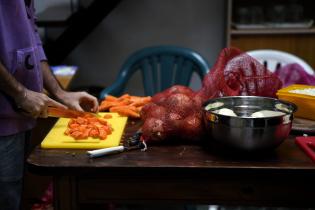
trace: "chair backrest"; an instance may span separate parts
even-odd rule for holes
[[[209,67],[205,59],[203,59],[201,55],[191,49],[173,46],[158,46],[154,47],[148,47],[135,52],[129,57],[123,65],[114,84],[104,89],[100,95],[100,99],[102,99],[108,95],[122,95],[128,81],[135,72],[139,70],[141,71],[145,95],[152,95],[176,84],[185,85],[189,85],[193,72],[197,73],[201,79],[203,78],[209,69]]]
[[[312,67],[308,65],[305,61],[298,57],[292,54],[286,52],[275,50],[267,49],[263,49],[265,50],[255,50],[246,52],[248,53],[248,54],[256,59],[271,71],[273,72],[277,69],[287,64],[296,63],[302,66],[305,71],[309,74],[314,74]]]

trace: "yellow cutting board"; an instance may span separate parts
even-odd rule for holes
[[[73,137],[65,135],[64,133],[68,125],[70,118],[60,118],[53,127],[42,142],[41,145],[42,148],[53,149],[97,149],[117,146],[120,144],[121,138],[127,121],[127,117],[120,116],[116,113],[98,113],[102,116],[105,114],[111,114],[113,118],[106,119],[111,125],[113,129],[112,134],[108,135],[106,139],[102,140],[90,137],[88,139],[80,140],[75,140]]]

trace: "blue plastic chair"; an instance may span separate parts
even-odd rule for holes
[[[199,54],[191,49],[173,46],[157,46],[155,47],[148,47],[135,52],[129,57],[123,65],[119,73],[116,81],[110,86],[101,91],[100,95],[100,99],[104,98],[108,95],[120,96],[125,89],[127,82],[136,71],[140,70],[142,74],[142,78],[145,95],[152,95],[168,88],[175,84],[185,85],[189,85],[193,72],[197,73],[201,79],[203,78],[209,69],[209,67],[206,60],[202,58]]]

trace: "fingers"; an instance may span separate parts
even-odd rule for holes
[[[47,118],[48,116],[47,108],[46,110],[41,112],[38,117],[41,118]]]
[[[24,115],[34,118],[39,118],[37,117],[43,118],[47,118],[48,116],[47,107],[50,106],[62,108],[66,109],[68,108],[64,105],[50,98],[46,95],[42,93],[38,93],[33,91],[28,91],[28,95],[27,99],[22,102],[24,103],[21,103],[23,110],[25,110]]]
[[[97,98],[91,95],[86,92],[72,92],[64,91],[60,98],[58,99],[64,104],[70,108],[73,109],[80,111],[98,112],[98,102]],[[51,101],[51,104],[48,105],[53,106],[57,106],[62,105],[63,106],[62,104],[58,104],[58,105],[55,102]]]
[[[66,96],[67,101],[63,101],[71,108],[80,111],[97,112],[98,110],[98,103],[97,98],[91,95],[86,92],[68,92],[67,97]]]
[[[59,108],[68,109],[68,107],[48,97],[47,98],[47,102],[46,100],[45,106],[43,106],[39,115],[38,116],[38,117],[43,118],[47,118],[48,116],[48,109],[46,108],[50,107],[54,107]]]
[[[35,119],[40,117],[42,118],[46,118],[47,116],[47,111],[43,110],[44,111],[40,111],[36,109],[34,110],[30,111],[32,112],[25,112],[27,111],[20,112],[24,115],[30,117],[35,118]]]
[[[80,103],[81,101],[81,106],[87,106],[85,107],[89,106],[89,110],[85,110],[87,111],[96,112],[98,111],[98,102],[97,98],[85,92],[81,92],[82,96],[81,97]]]
[[[48,116],[48,111],[47,109],[49,106],[54,107],[62,108],[66,109],[68,108],[64,105],[52,99],[47,96],[45,96],[42,105],[41,105],[39,110],[36,111],[38,112],[35,112],[31,115],[35,118],[47,118]]]
[[[37,118],[42,115],[43,116],[45,116],[47,111],[47,103],[48,97],[44,94],[25,89],[25,97],[21,100],[17,101],[17,103],[21,110],[21,114],[28,116],[28,117]]]
[[[19,109],[19,113],[20,113],[25,116],[35,118],[32,114],[31,112],[27,112],[27,111],[21,109],[20,111]]]
[[[74,103],[71,105],[71,109],[72,108],[78,111],[84,111],[80,105],[79,103]]]
[[[34,118],[47,118],[48,116],[47,110],[48,104],[46,100],[44,100],[40,103],[32,110],[31,115]],[[49,99],[48,96],[47,98]]]

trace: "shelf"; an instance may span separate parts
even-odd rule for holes
[[[241,29],[243,30],[237,29],[231,29],[231,35],[259,35],[263,34],[267,35],[284,34],[315,34],[315,27],[311,27],[313,28],[301,29],[302,28],[294,29],[295,28],[289,29]]]
[[[261,24],[248,24],[254,21],[247,19],[249,23],[245,23],[239,17],[240,12],[239,8],[247,8],[249,12],[256,6],[261,7],[266,11],[265,9],[272,8],[277,4],[283,5],[287,2],[283,0],[267,0],[263,1],[257,0],[227,0],[226,27],[226,46],[233,46],[245,51],[261,49],[274,49],[288,52],[301,58],[315,68],[315,59],[313,54],[315,47],[315,17],[314,13],[315,7],[314,0],[297,0],[296,3],[302,5],[304,9],[303,16],[299,18],[302,21],[289,22],[288,18],[284,21],[271,21],[271,18],[267,18],[263,19]],[[268,17],[268,13],[263,13],[267,16],[262,17]]]

